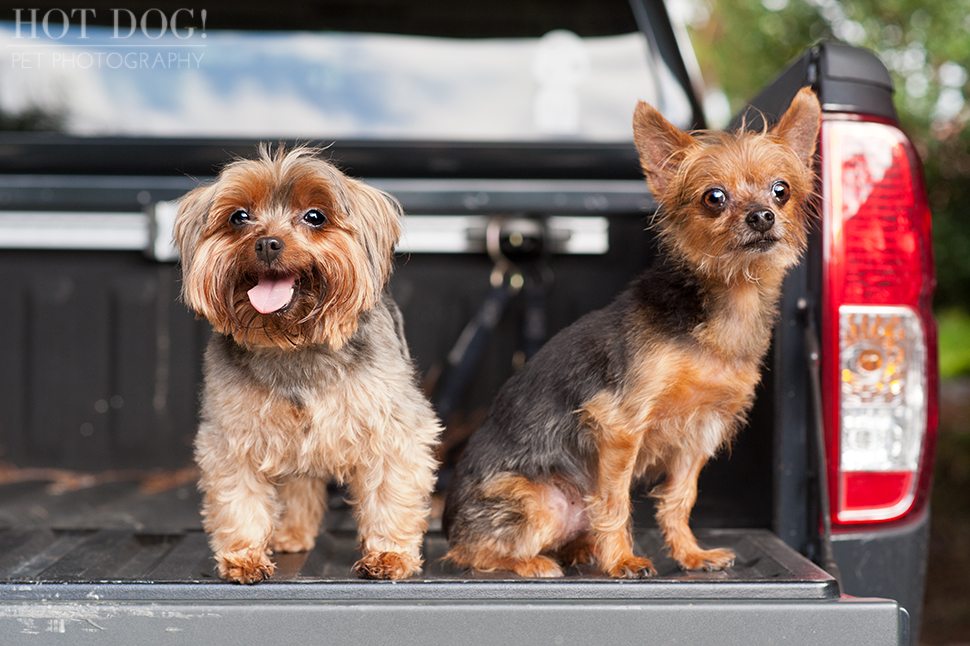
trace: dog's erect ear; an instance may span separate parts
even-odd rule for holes
[[[780,139],[792,148],[806,167],[812,169],[814,156],[820,123],[821,110],[818,100],[810,88],[806,87],[800,90],[776,126],[771,130],[771,134]]]
[[[642,101],[637,104],[633,122],[634,139],[648,184],[655,195],[659,197],[665,192],[670,178],[684,157],[687,149],[694,143],[692,137],[671,124],[653,107]]]
[[[197,187],[180,199],[174,227],[174,238],[178,248],[184,274],[189,271],[193,259],[205,225],[206,217],[212,205],[215,195],[215,185]]]

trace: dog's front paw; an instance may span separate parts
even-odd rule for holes
[[[735,554],[732,550],[724,548],[692,551],[682,555],[675,555],[675,559],[684,569],[691,570],[705,570],[709,571],[720,570],[730,567],[735,563]]]
[[[248,548],[243,550],[226,552],[222,552],[216,555],[220,577],[226,580],[244,584],[254,584],[272,576],[275,570],[275,566],[262,549]]]
[[[517,560],[512,564],[511,569],[517,574],[524,577],[539,578],[555,578],[563,576],[563,571],[559,564],[554,560],[548,557],[539,555],[530,559]]]
[[[371,579],[390,579],[394,580],[407,578],[413,574],[420,572],[421,561],[409,555],[397,552],[370,552],[353,565],[353,570],[360,578]]]
[[[271,548],[274,552],[285,553],[292,553],[303,552],[312,550],[315,545],[315,535],[308,532],[301,532],[297,530],[292,530],[280,529],[275,532],[270,544]]]
[[[616,578],[647,578],[656,575],[656,571],[650,559],[642,557],[631,556],[621,560],[617,563],[606,569],[607,574]]]

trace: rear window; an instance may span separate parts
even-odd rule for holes
[[[0,28],[0,108],[2,129],[56,130],[80,136],[178,137],[500,141],[575,140],[601,142],[630,141],[631,117],[637,100],[683,107],[682,116],[689,116],[686,100],[655,60],[626,2],[468,2],[422,5],[394,2],[288,4],[278,9],[233,9],[215,2],[202,9],[154,2],[143,5],[121,1],[85,9],[6,9]]]

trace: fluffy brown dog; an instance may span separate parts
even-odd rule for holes
[[[419,390],[403,334],[399,310],[386,292],[394,246],[400,234],[401,209],[388,195],[345,176],[310,149],[272,152],[264,147],[256,160],[239,160],[225,167],[215,183],[194,190],[182,198],[174,230],[182,261],[184,300],[191,309],[211,322],[214,331],[205,355],[203,397],[196,452],[204,495],[203,520],[223,578],[243,583],[257,582],[273,574],[270,551],[295,552],[312,549],[324,511],[328,478],[349,485],[363,557],[353,567],[360,577],[400,579],[420,571],[422,538],[427,525],[435,465],[431,452],[441,427],[429,403]]]
[[[472,436],[450,484],[444,516],[451,561],[482,570],[511,570],[523,576],[562,576],[561,566],[597,561],[603,572],[615,577],[641,577],[655,573],[651,560],[633,554],[630,520],[630,490],[633,482],[667,476],[655,492],[658,522],[673,557],[686,569],[720,569],[734,563],[730,549],[701,550],[688,524],[701,468],[733,437],[751,407],[763,357],[769,345],[785,270],[797,262],[808,237],[806,203],[813,190],[813,156],[820,118],[819,103],[809,90],[802,90],[774,129],[760,133],[682,133],[644,102],[637,107],[633,128],[646,178],[660,206],[656,220],[662,248],[651,267],[608,307],[588,315],[554,337],[500,392],[483,425]]]

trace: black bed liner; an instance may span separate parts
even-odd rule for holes
[[[471,573],[455,569],[441,559],[448,548],[434,521],[425,543],[426,566],[421,577],[394,584],[356,580],[350,568],[359,556],[352,518],[339,497],[334,495],[326,522],[328,532],[322,534],[315,549],[306,553],[273,555],[278,570],[271,580],[255,586],[228,585],[216,576],[214,560],[200,526],[198,493],[190,484],[147,493],[137,482],[112,482],[60,492],[50,483],[33,481],[0,486],[0,531],[0,601],[42,599],[141,599],[269,600],[274,599],[348,599],[397,600],[438,598],[457,599],[693,599],[716,598],[757,599],[832,599],[840,595],[833,579],[766,530],[710,529],[697,531],[702,545],[732,547],[738,556],[735,566],[723,572],[683,572],[666,554],[658,530],[641,530],[636,536],[638,551],[653,559],[659,575],[643,581],[613,581],[589,567],[569,569],[561,581],[527,581],[507,572]]]
[[[572,568],[561,580],[526,580],[505,572],[473,574],[454,570],[439,560],[447,549],[441,534],[430,534],[424,548],[429,563],[421,577],[393,584],[358,580],[351,575],[350,566],[359,557],[352,532],[328,533],[320,538],[317,547],[309,553],[273,555],[278,569],[272,580],[251,587],[225,583],[215,577],[214,562],[203,531],[192,531],[176,534],[149,534],[126,530],[10,530],[0,533],[0,600],[56,599],[61,600],[92,598],[122,600],[174,599],[239,600],[349,599],[382,601],[424,599],[476,600],[493,599],[679,599],[837,599],[839,591],[833,579],[765,530],[711,530],[698,532],[702,543],[733,548],[739,556],[735,566],[723,572],[682,572],[661,550],[661,540],[655,529],[637,536],[638,547],[655,558],[658,576],[642,581],[613,581],[591,570]]]

